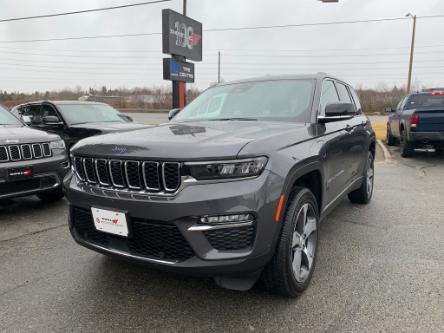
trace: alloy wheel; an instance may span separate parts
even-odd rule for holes
[[[293,232],[292,249],[292,267],[294,276],[297,282],[302,283],[308,278],[312,269],[315,256],[317,237],[317,220],[313,206],[309,203],[305,203],[300,209],[296,218],[295,228]]]
[[[372,195],[373,188],[374,184],[374,168],[373,157],[371,154],[368,159],[367,174],[366,173],[367,189],[367,193],[369,197]]]

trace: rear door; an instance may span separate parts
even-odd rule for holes
[[[326,203],[330,203],[338,197],[347,185],[348,179],[346,168],[347,168],[346,145],[347,138],[349,134],[346,129],[347,125],[347,121],[338,121],[334,122],[325,123],[324,150],[324,163],[325,167],[324,172],[326,180],[326,186],[325,190],[326,198]],[[327,79],[323,81],[319,111],[321,116],[325,114],[325,106],[330,103],[336,103],[340,101],[339,95],[333,80]]]
[[[367,126],[369,126],[369,120],[364,113],[358,96],[355,90],[351,87],[347,86],[349,92],[351,96],[351,102],[355,105],[356,113],[354,117],[349,122],[349,126],[353,128],[350,132],[350,137],[348,141],[349,146],[348,147],[347,154],[349,158],[350,173],[349,178],[350,183],[362,176],[366,165],[368,153],[370,145],[370,136],[367,130]]]

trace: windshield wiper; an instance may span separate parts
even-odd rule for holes
[[[229,118],[223,118],[207,119],[210,121],[255,121],[259,120],[255,118],[239,117],[233,117]]]

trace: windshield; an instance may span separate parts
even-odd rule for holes
[[[59,104],[58,107],[64,118],[68,123],[73,124],[78,124],[100,122],[108,122],[123,123],[128,122],[122,115],[120,112],[108,105],[104,104]]]
[[[274,81],[264,81],[240,83],[221,86],[208,89],[180,112],[173,120],[178,121],[215,120],[228,120],[232,119],[247,120],[263,120],[267,119],[282,120],[290,120],[300,122],[304,122],[308,121],[309,111],[311,107],[314,88],[315,84],[315,80],[278,80]]]
[[[413,95],[411,96],[406,104],[405,109],[429,108],[444,108],[444,95],[440,94],[437,94],[431,93],[429,94],[421,94]]]
[[[4,108],[1,105],[0,108],[0,125],[22,125],[20,121],[8,111]]]

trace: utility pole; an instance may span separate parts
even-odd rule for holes
[[[221,81],[221,53],[219,49],[218,54],[218,83],[222,82]]]
[[[411,89],[412,72],[413,66],[414,50],[415,44],[416,26],[416,22],[417,16],[410,13],[409,13],[405,16],[407,17],[411,17],[413,20],[413,28],[411,45],[410,58],[409,65],[408,80],[407,89],[407,93],[410,93]]]
[[[184,81],[172,81],[173,106],[173,108],[179,108],[181,109],[185,107],[186,103],[186,85]],[[187,8],[187,0],[183,0],[183,15],[186,16]],[[178,61],[185,61],[186,59],[185,57],[179,56],[172,56]]]

